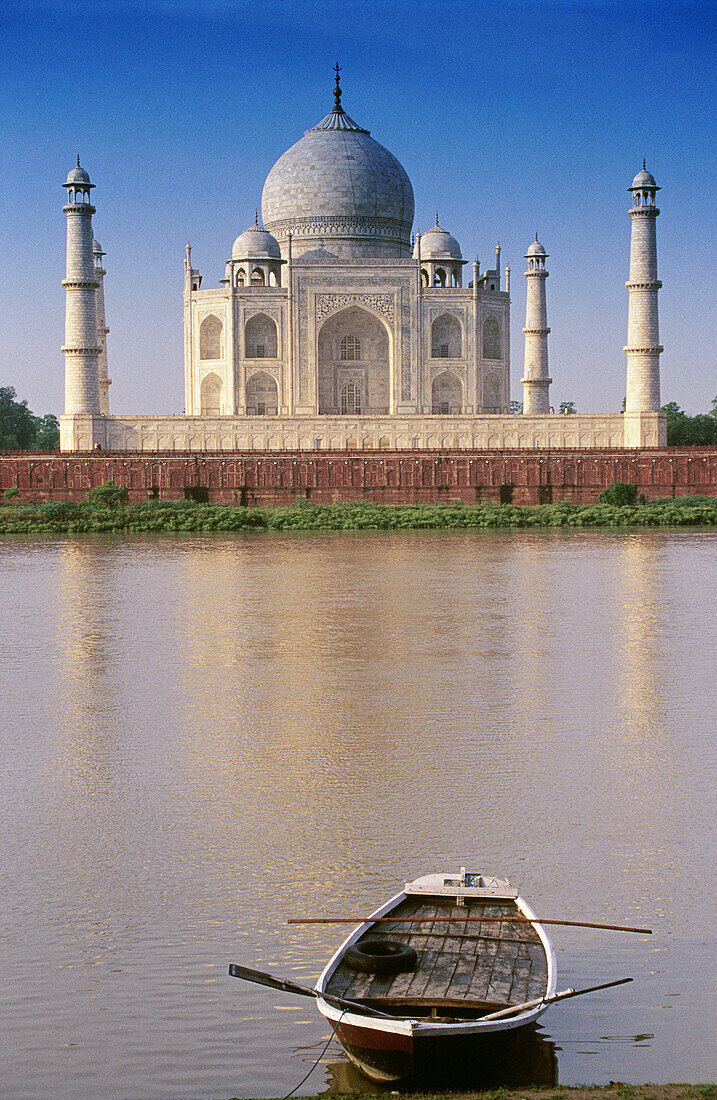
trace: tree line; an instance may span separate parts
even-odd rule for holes
[[[717,396],[712,400],[710,412],[690,416],[684,412],[676,402],[671,402],[661,407],[667,418],[667,446],[704,446],[717,445]]]
[[[35,416],[29,408],[26,400],[16,401],[16,390],[10,386],[0,387],[0,450],[47,451],[58,450],[60,436],[58,418],[51,413],[40,416]]]

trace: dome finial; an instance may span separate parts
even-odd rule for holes
[[[439,227],[439,213],[437,209],[436,212],[436,218],[435,223],[436,227]]]
[[[335,88],[334,92],[335,106],[334,110],[338,112],[342,112],[341,101],[340,75],[341,68],[337,62],[334,68],[335,74]]]
[[[80,162],[80,156],[78,152],[77,159],[77,166],[78,168],[81,167]]]
[[[643,170],[646,170],[646,158],[643,158]]]
[[[257,228],[259,224],[258,221],[258,210],[255,209],[255,225]]]

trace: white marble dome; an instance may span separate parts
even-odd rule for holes
[[[543,246],[539,241],[536,234],[535,239],[528,248],[526,252],[526,258],[533,256],[538,256],[547,257],[548,254]]]
[[[631,187],[627,190],[639,190],[644,188],[648,188],[657,190],[662,189],[656,186],[655,180],[651,173],[647,170],[643,161],[643,167],[634,178]]]
[[[281,254],[279,244],[274,236],[259,226],[255,224],[238,236],[235,241],[232,248],[232,259],[236,260],[255,259],[281,259]]]
[[[461,260],[462,256],[460,246],[456,239],[448,232],[441,228],[437,222],[432,228],[420,237],[421,257],[424,261],[434,258],[441,259],[452,259]],[[418,244],[414,248],[414,258],[417,258]]]
[[[79,157],[78,155],[76,167],[75,165],[68,174],[65,185],[72,184],[83,184],[91,186],[89,174],[80,166]]]
[[[262,194],[262,213],[264,224],[280,242],[282,255],[288,255],[288,232],[292,233],[292,253],[295,258],[315,248],[320,239],[342,259],[381,257],[405,257],[410,255],[410,235],[414,213],[414,197],[410,180],[398,160],[349,117],[338,104],[333,110],[278,159],[267,177]]]

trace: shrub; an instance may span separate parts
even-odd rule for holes
[[[16,486],[12,486],[5,490],[4,495],[4,499],[8,501],[12,500],[19,496],[19,490]]]
[[[633,505],[637,503],[637,486],[633,484],[621,482],[615,482],[600,493],[598,497],[598,502],[620,506],[625,505]]]
[[[116,484],[113,479],[98,486],[91,488],[86,495],[86,499],[87,503],[96,506],[108,506],[112,507],[127,500],[128,490]]]
[[[73,511],[71,504],[61,501],[48,501],[41,504],[38,509],[42,516],[55,520],[67,518]]]

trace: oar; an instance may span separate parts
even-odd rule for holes
[[[416,923],[459,922],[490,922],[521,923],[578,927],[646,934],[652,934],[652,929],[646,928],[578,921],[507,916],[465,916],[455,917],[447,916],[425,917],[360,917],[307,918],[288,918],[287,924],[354,924],[370,922],[375,923]]]
[[[499,1019],[556,1001],[566,999],[634,981],[632,977],[628,977],[577,990],[570,988],[564,991],[509,1007],[480,1017],[481,1022]]]
[[[228,975],[293,994],[315,998],[320,997],[329,1002],[345,1008],[359,1011],[386,1018],[393,1018],[389,1015],[362,1004],[324,993],[320,993],[316,990],[284,979],[280,979],[266,973],[235,964],[230,964]]]

